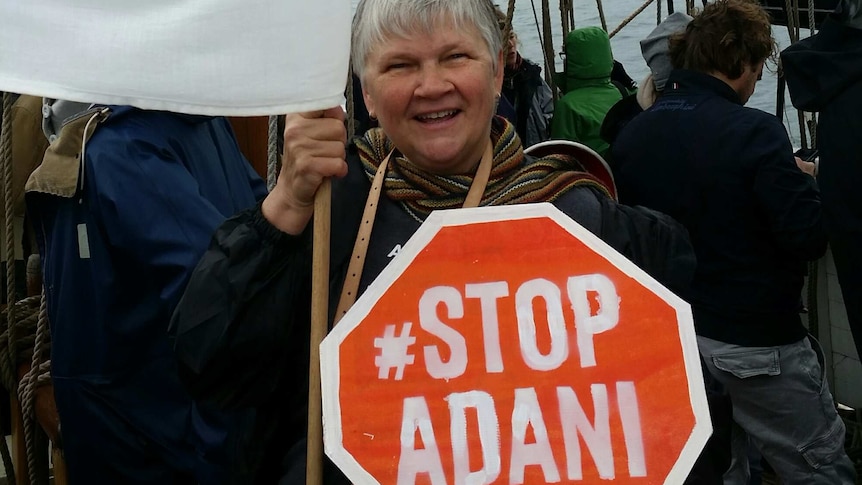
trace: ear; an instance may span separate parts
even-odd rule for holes
[[[497,93],[501,92],[504,76],[504,72],[505,64],[506,60],[504,56],[504,50],[500,50],[497,55],[497,68],[494,77],[495,84],[495,88]]]
[[[362,87],[362,94],[365,105],[367,110],[369,114],[372,118],[376,118],[376,110],[374,106],[374,101],[372,97],[368,92],[365,87],[364,83],[361,83]]]

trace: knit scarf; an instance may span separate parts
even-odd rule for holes
[[[584,185],[594,187],[609,195],[608,189],[597,178],[586,172],[575,158],[564,155],[553,155],[531,161],[525,157],[520,140],[516,135],[513,125],[503,118],[498,116],[492,120],[491,138],[493,145],[493,163],[487,185],[479,206],[490,206],[542,202],[552,202],[573,187]],[[473,180],[473,174],[438,175],[421,169],[413,164],[396,149],[389,161],[384,183],[384,192],[388,198],[401,204],[408,213],[419,222],[423,222],[433,210],[461,208]],[[355,141],[367,177],[372,181],[381,161],[394,149],[393,145],[381,128],[373,128]]]

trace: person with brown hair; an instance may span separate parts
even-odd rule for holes
[[[613,149],[619,195],[623,203],[640,204],[669,214],[688,228],[699,264],[692,285],[680,294],[691,303],[700,351],[710,375],[722,384],[730,396],[733,413],[733,460],[724,475],[724,484],[745,484],[749,480],[746,452],[749,437],[785,484],[854,484],[854,466],[843,450],[845,428],[835,409],[826,379],[822,349],[803,325],[797,309],[807,262],[823,255],[826,247],[819,194],[813,177],[801,171],[782,123],[770,113],[744,107],[762,74],[765,61],[773,55],[775,45],[768,16],[756,2],[744,0],[719,0],[706,6],[682,31],[668,39],[672,63],[676,66],[655,105],[631,121],[619,135]]]

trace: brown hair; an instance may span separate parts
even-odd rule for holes
[[[769,16],[761,6],[752,0],[718,0],[707,5],[687,26],[685,31],[672,35],[669,39],[669,53],[673,67],[705,72],[719,72],[731,79],[738,79],[747,67],[770,58],[775,53],[775,42],[772,36]]]

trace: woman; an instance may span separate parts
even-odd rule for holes
[[[193,394],[231,406],[250,406],[257,410],[260,420],[248,426],[246,467],[258,470],[258,482],[304,483],[310,286],[310,225],[314,196],[322,180],[333,176],[331,276],[332,307],[338,302],[371,180],[388,155],[388,165],[358,290],[364,290],[433,209],[461,208],[482,159],[493,166],[479,205],[493,205],[549,201],[665,282],[685,284],[693,265],[687,239],[674,222],[658,213],[618,206],[594,177],[574,169],[576,162],[561,155],[538,160],[526,158],[511,124],[493,115],[503,80],[503,45],[493,5],[486,0],[362,0],[353,22],[353,55],[355,71],[361,76],[365,105],[380,124],[345,148],[344,114],[339,108],[286,117],[284,166],[275,189],[255,210],[242,213],[223,224],[194,274],[172,322],[178,356]]]

